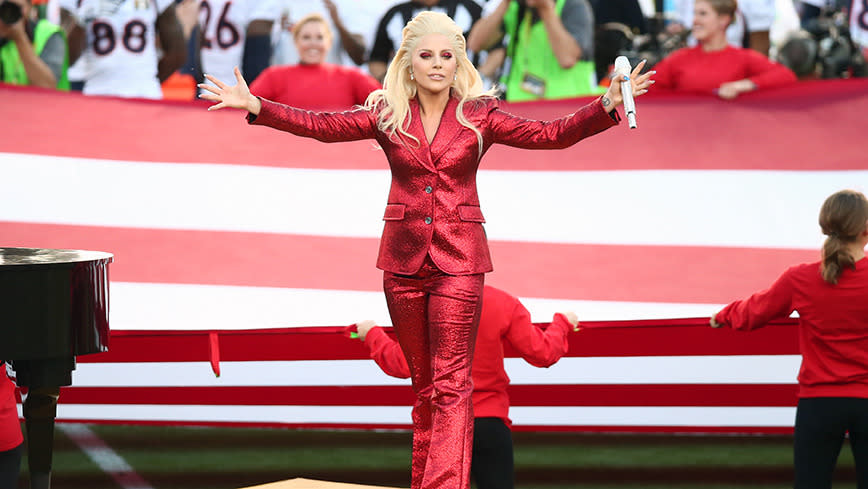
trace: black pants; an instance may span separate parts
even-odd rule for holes
[[[868,399],[858,398],[804,398],[799,400],[796,416],[794,445],[795,489],[830,489],[834,470],[846,434],[848,432],[858,478],[858,489],[868,489]]]
[[[0,452],[0,489],[14,489],[18,487],[18,480],[21,461],[24,450],[24,445],[23,443],[14,448],[7,451]]]
[[[514,489],[514,470],[513,445],[511,431],[501,419],[492,417],[490,418],[475,418],[471,471],[472,477],[478,489]]]

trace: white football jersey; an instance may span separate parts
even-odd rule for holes
[[[201,62],[204,73],[211,75],[231,85],[235,84],[233,69],[236,65],[242,70],[242,65],[247,29],[250,23],[256,20],[280,21],[280,2],[276,0],[202,0],[200,4],[200,22],[204,35],[201,48]]]
[[[173,0],[61,0],[61,6],[74,13],[86,31],[87,44],[83,54],[87,68],[83,92],[88,95],[105,95],[159,99],[163,97],[158,75],[158,55],[156,45],[156,20],[159,14],[172,5]]]
[[[850,12],[850,35],[854,42],[864,48],[868,48],[868,0],[853,0]]]

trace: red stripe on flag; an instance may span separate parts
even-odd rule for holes
[[[111,270],[113,281],[153,283],[174,283],[374,291],[381,291],[383,274],[375,268],[379,240],[373,239],[260,233],[146,229],[0,222],[8,246],[103,250],[116,255]],[[791,264],[816,260],[817,250],[673,246],[593,245],[492,241],[490,245],[495,268],[486,281],[519,296],[608,301],[690,303],[723,303],[766,287]],[[682,270],[686,262],[690,268],[674,277],[673,270]],[[582,266],[601,263],[606,266]]]
[[[403,386],[247,386],[225,387],[69,387],[63,389],[62,404],[225,405],[268,406],[371,406],[411,406],[415,399],[410,385]],[[659,385],[513,385],[509,387],[511,406],[560,406],[625,407],[648,406],[670,407],[679,406],[706,407],[791,407],[797,403],[797,388],[796,384],[750,385],[663,384]]]
[[[631,425],[572,425],[566,426],[544,425],[513,425],[511,430],[526,432],[563,432],[586,433],[630,433],[653,434],[657,433],[678,434],[745,434],[792,435],[793,427],[734,426],[717,426]],[[60,418],[60,422],[101,424],[108,425],[180,426],[198,426],[219,427],[305,429],[337,430],[342,429],[365,430],[411,430],[410,423],[399,424],[371,423],[297,423],[225,421],[111,420],[98,420],[83,418]]]
[[[320,327],[230,331],[113,331],[108,352],[77,357],[80,363],[141,362],[210,362],[211,334],[220,335],[220,357],[222,362],[235,361],[369,360],[368,350],[361,341],[345,338],[343,327]],[[686,356],[719,355],[795,355],[799,353],[796,320],[789,320],[750,332],[749,342],[744,333],[725,328],[715,329],[706,326],[707,319],[611,322],[592,322],[590,327],[569,335],[568,357]],[[516,352],[505,342],[504,350],[507,357],[517,357]],[[608,324],[619,327],[600,327]]]
[[[858,141],[863,140],[863,118],[868,109],[868,79],[805,82],[771,91],[747,94],[725,104],[714,96],[653,93],[640,100],[640,130],[625,136],[623,127],[603,133],[564,151],[536,151],[531,158],[526,151],[496,146],[483,161],[483,168],[513,170],[737,169],[818,170],[864,169],[864,155]],[[244,164],[301,168],[344,169],[387,169],[387,164],[381,151],[375,150],[371,140],[329,145],[261,127],[245,127],[244,112],[231,110],[207,112],[204,104],[131,101],[53,91],[16,88],[8,85],[0,87],[0,106],[13,117],[0,119],[0,151],[7,152],[142,161]],[[591,99],[505,104],[503,109],[532,118],[553,119],[568,114]],[[47,135],[45,121],[55,120],[75,113],[75,122]],[[245,144],[214,140],[214,135],[241,135]],[[727,137],[709,138],[708,123]],[[105,137],[106,121],[111,121],[111,137]]]

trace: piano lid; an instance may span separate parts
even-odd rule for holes
[[[4,248],[0,247],[0,266],[7,266],[67,264],[81,262],[87,262],[99,260],[105,260],[112,261],[113,255],[109,253],[96,251],[32,248]]]
[[[108,264],[113,261],[113,255],[105,252],[56,249],[24,248],[0,248],[0,360],[30,360],[67,357],[107,351],[109,338],[109,291]]]

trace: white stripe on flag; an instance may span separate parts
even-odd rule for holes
[[[552,426],[644,426],[725,427],[793,427],[795,415],[795,407],[680,407],[676,406],[658,407],[629,407],[613,406],[591,407],[533,407],[524,406],[510,408],[510,417],[516,424]]]
[[[229,422],[307,424],[321,423],[344,424],[410,424],[410,406],[263,406],[233,405],[220,406],[184,405],[72,405],[59,403],[57,419],[126,421],[147,420],[171,422]],[[515,425],[566,426],[648,426],[721,427],[792,427],[794,420],[795,407],[584,407],[512,407],[509,414]]]
[[[502,240],[567,243],[690,245],[816,249],[822,241],[818,229],[804,224],[814,221],[824,197],[844,187],[861,188],[868,180],[868,171],[623,171],[599,172],[480,171],[477,179],[490,240]],[[6,174],[41,175],[35,179],[0,179],[0,220],[84,225],[258,232],[378,238],[389,182],[387,170],[307,170],[231,165],[142,163],[0,153],[0,163]]]
[[[556,385],[588,384],[601,385],[652,384],[794,384],[800,361],[799,355],[733,355],[725,356],[597,357],[565,357],[548,369],[535,368],[516,358],[506,358],[505,366],[513,384],[535,385],[539,384]],[[243,386],[354,386],[409,385],[409,380],[387,376],[371,360],[324,360],[320,361],[221,361],[221,377],[215,377],[208,362],[80,363],[74,373],[74,387],[172,387],[195,386],[218,387]],[[148,376],[140,375],[147,370]]]
[[[175,330],[220,329],[226,330],[349,325],[365,319],[371,319],[382,325],[392,325],[383,292],[261,287],[111,282],[111,327],[115,330]],[[706,317],[721,308],[720,304],[654,303],[521,298],[535,322],[549,322],[555,312],[574,310],[584,321],[599,320],[664,319],[683,317]]]

